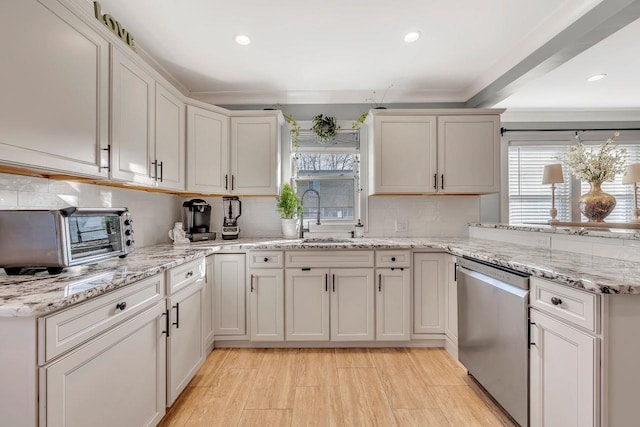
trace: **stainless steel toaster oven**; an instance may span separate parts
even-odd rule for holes
[[[124,257],[134,250],[133,221],[127,208],[69,208],[57,210],[0,210],[0,265],[8,275],[18,274],[24,268],[46,268],[52,274],[60,273],[65,267],[94,263],[115,256]]]

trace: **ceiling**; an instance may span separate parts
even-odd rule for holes
[[[218,104],[246,104],[385,103],[463,103],[478,99],[472,106],[495,106],[513,109],[640,108],[640,79],[634,77],[640,68],[640,22],[635,22],[610,35],[613,21],[605,19],[610,11],[620,11],[623,4],[640,3],[632,0],[459,0],[454,2],[442,0],[324,0],[247,0],[231,1],[191,0],[180,1],[101,0],[103,12],[112,14],[134,35],[137,45],[152,57],[194,97]],[[421,30],[422,37],[410,45],[403,41],[404,34],[412,30]],[[247,34],[253,43],[241,47],[232,40],[236,34]],[[607,79],[588,84],[585,79],[595,73],[608,73]],[[576,28],[588,29],[591,39],[578,38]]]

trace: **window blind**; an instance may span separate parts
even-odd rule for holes
[[[525,145],[509,146],[508,153],[508,187],[509,209],[509,223],[515,224],[536,223],[546,223],[550,217],[549,212],[552,206],[551,185],[541,185],[544,166],[549,164],[560,163],[559,159],[565,152],[568,146],[565,142],[547,145]],[[564,183],[556,184],[556,201],[555,205],[558,212],[557,218],[561,221],[571,221],[571,177],[567,169],[563,167]]]

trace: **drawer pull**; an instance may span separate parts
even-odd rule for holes
[[[166,330],[161,332],[164,334],[168,337],[170,336],[170,327],[169,310],[165,310],[165,312],[160,316],[166,316],[165,323],[165,328]]]
[[[192,277],[194,273],[192,272],[194,271],[190,271],[186,273],[185,277],[187,278]]]
[[[124,311],[127,305],[128,304],[124,301],[116,304],[116,309],[119,310]]]
[[[382,288],[382,276],[383,275],[379,274],[379,280],[378,287],[378,291],[381,292]]]
[[[255,275],[251,274],[250,279],[250,292],[254,293],[254,276]]]
[[[556,297],[552,297],[551,299],[551,303],[556,306],[563,304],[561,299]]]
[[[267,257],[265,257],[264,260],[264,262],[268,262],[269,258]]]
[[[392,257],[391,260],[393,262],[397,261],[396,260],[396,257]]]
[[[176,305],[172,307],[176,309],[176,322],[172,323],[172,325],[175,325],[178,330],[179,328],[179,303],[176,303]]]

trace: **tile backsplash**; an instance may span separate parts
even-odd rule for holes
[[[87,184],[70,181],[49,180],[49,179],[0,173],[0,209],[56,209],[70,206],[87,207],[128,207],[132,214],[134,220],[135,240],[138,247],[170,242],[167,233],[181,217],[181,197],[173,195]]]

